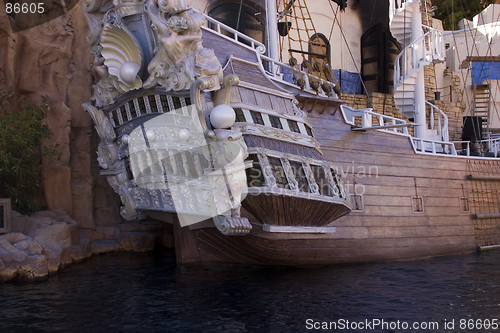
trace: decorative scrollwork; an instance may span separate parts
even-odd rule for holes
[[[107,143],[111,143],[116,139],[116,135],[112,126],[109,120],[109,118],[104,115],[103,111],[93,106],[89,103],[82,104],[83,109],[89,113],[93,120],[98,134],[102,142]]]
[[[120,213],[123,218],[127,220],[131,220],[144,219],[145,215],[141,213],[136,211],[136,204],[134,198],[125,186],[121,185],[119,188],[119,192],[120,198],[123,204],[120,210]]]
[[[292,168],[289,162],[289,157],[290,156],[286,155],[282,159],[282,163],[284,171],[288,181],[289,186],[291,190],[298,190],[298,183],[296,179]]]
[[[272,169],[270,165],[267,156],[262,152],[263,151],[258,149],[258,156],[259,162],[263,171],[266,183],[268,187],[277,187],[276,180],[276,178],[274,177]]]
[[[334,196],[339,198],[340,192],[337,186],[329,164],[327,163],[323,163],[322,167],[323,167],[325,174],[327,177],[328,184]]]
[[[318,194],[319,194],[319,188],[315,180],[313,171],[312,170],[310,166],[310,162],[308,158],[303,158],[303,169],[306,176],[308,180],[311,193]]]
[[[214,223],[219,231],[223,234],[229,236],[239,236],[247,234],[251,231],[252,227],[250,223],[247,218],[233,217],[226,217],[221,215],[217,215],[219,216],[214,217]]]
[[[259,127],[259,130],[263,133],[267,135],[274,136],[285,139],[290,139],[296,141],[300,140],[302,138],[301,136],[297,134],[289,133],[285,131],[277,129],[272,129],[263,127]]]

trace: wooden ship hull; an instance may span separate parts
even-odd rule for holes
[[[129,71],[131,60],[141,64],[132,78],[124,76],[116,84],[118,76],[105,69],[101,71],[101,82],[111,93],[96,93],[96,103],[84,106],[93,118],[100,137],[99,160],[103,174],[122,199],[122,214],[125,219],[143,219],[146,215],[164,222],[173,232],[177,261],[179,265],[222,264],[304,266],[410,259],[475,251],[478,246],[486,247],[500,244],[500,207],[498,203],[500,168],[497,158],[463,156],[450,141],[427,140],[409,135],[408,128],[414,125],[404,120],[377,114],[370,110],[354,110],[343,106],[344,102],[336,96],[334,83],[310,75],[296,67],[285,65],[263,55],[263,45],[208,17],[209,28],[198,26],[199,31],[192,34],[204,44],[177,62],[168,63],[176,54],[170,51],[168,42],[174,32],[123,29],[124,17],[134,15],[146,21],[146,13],[140,5],[130,13],[119,12],[106,22],[114,24],[104,30],[116,33],[131,48],[140,46],[136,40],[156,40],[157,55],[142,42],[143,50],[136,55],[124,56],[122,67]],[[147,14],[152,23],[159,17],[188,17],[188,25],[201,20],[201,14],[187,8],[164,8],[149,0]],[[234,109],[235,117],[229,125],[217,125],[212,116],[221,104]],[[194,60],[193,71],[186,74],[176,67]],[[96,7],[87,14],[99,18],[102,13]],[[162,51],[166,60],[161,63],[157,59]],[[246,176],[246,189],[239,187]],[[238,144],[236,153],[230,144]],[[106,58],[104,46],[101,58]]]
[[[475,213],[485,211],[498,212],[498,208],[486,196],[493,195],[498,185],[496,180],[468,180],[470,174],[497,175],[500,161],[493,159],[471,159],[463,157],[435,156],[416,154],[408,137],[373,131],[353,132],[350,125],[346,124],[339,111],[334,115],[327,109],[324,113],[311,112],[308,117],[315,129],[315,136],[320,143],[326,159],[333,161],[344,169],[349,190],[354,192],[354,181],[363,201],[360,208],[328,225],[335,230],[314,233],[286,232],[268,232],[263,230],[263,225],[248,212],[243,213],[252,223],[252,231],[244,237],[228,237],[221,235],[215,228],[190,231],[188,227],[175,229],[177,260],[184,264],[206,264],[221,263],[263,265],[289,265],[294,266],[336,264],[376,261],[403,260],[476,251],[477,247],[500,244],[500,234],[498,217],[473,219]],[[270,213],[276,211],[275,206],[269,205],[261,208]],[[417,211],[416,198],[422,198],[422,211]],[[186,256],[185,249],[189,249]],[[338,108],[333,106],[332,111]]]

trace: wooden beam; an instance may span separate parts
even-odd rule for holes
[[[488,246],[478,246],[478,252],[486,251],[488,250],[499,249],[500,247],[500,245],[492,245]]]
[[[474,214],[472,215],[472,219],[493,219],[500,218],[500,213],[484,213],[482,214]]]
[[[490,62],[496,62],[500,61],[500,56],[468,56],[466,59],[466,61],[473,61]]]
[[[336,227],[327,227],[329,226],[321,227],[317,227],[295,226],[280,226],[274,225],[264,224],[262,229],[264,231],[276,233],[317,233],[321,234],[326,233],[336,233]]]
[[[478,175],[470,174],[472,175],[468,175],[467,178],[469,180],[487,180],[496,181],[500,181],[500,175]]]

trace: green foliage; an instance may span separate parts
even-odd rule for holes
[[[464,0],[432,0],[432,3],[435,8],[434,15],[437,18],[443,21],[444,29],[447,30],[458,30],[458,23],[461,19],[466,18],[470,20],[490,4],[495,2],[492,0],[470,0],[472,1]],[[451,28],[453,23],[453,29]]]
[[[48,126],[43,124],[44,114],[49,108],[44,98],[44,104],[40,107],[23,106],[14,112],[5,111],[3,106],[10,101],[11,96],[7,93],[2,93],[0,97],[0,193],[11,198],[15,209],[23,213],[30,213],[41,209],[40,205],[33,199],[40,186],[42,163],[42,156],[60,159],[60,154],[57,149],[57,145],[42,147],[42,139],[52,136]]]

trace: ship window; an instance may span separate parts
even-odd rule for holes
[[[276,128],[281,129],[283,128],[279,117],[269,115],[270,122],[272,126],[272,127]]]
[[[287,121],[289,126],[290,130],[297,133],[300,133],[300,130],[296,121],[288,119]]]
[[[306,177],[303,167],[302,163],[297,161],[289,161],[291,167],[296,180],[297,180],[299,190],[303,192],[310,192],[309,184]]]
[[[178,97],[172,97],[173,102],[175,110],[177,110],[181,109],[182,104],[181,106],[180,98]]]
[[[313,133],[311,127],[307,125],[305,125],[306,131],[309,136],[313,137]]]
[[[276,181],[276,185],[281,188],[285,188],[287,189],[289,188],[287,179],[280,159],[275,157],[268,157],[269,163],[273,172],[273,176],[275,177]]]
[[[138,117],[141,113],[142,114],[146,113],[146,109],[144,99],[145,98],[147,97],[140,97],[136,100],[138,100],[139,108],[139,112],[137,113]]]
[[[247,181],[248,187],[265,187],[266,185],[258,157],[256,154],[250,154],[249,157],[253,162],[252,167],[248,169],[247,170]]]
[[[326,175],[323,167],[318,165],[311,165],[311,168],[313,172],[315,180],[319,188],[320,194],[326,196],[332,196],[332,192]]]
[[[124,122],[128,121],[127,113],[125,107],[126,106],[122,106],[119,110],[123,121],[120,125]]]
[[[264,122],[262,116],[259,112],[251,111],[250,111],[252,119],[255,124],[264,125]]]
[[[241,108],[237,108],[235,109],[236,115],[236,122],[246,122],[246,120],[242,109]]]
[[[186,107],[187,106],[191,105],[191,99],[189,97],[185,98]]]
[[[130,110],[132,120],[134,118],[133,114],[135,113],[137,117],[138,112],[137,114],[137,112],[135,108],[135,106],[133,102],[134,101],[129,101],[128,103]]]
[[[120,110],[118,109],[114,111],[112,111],[112,116],[114,121],[115,127],[119,125],[121,125],[118,120],[118,116],[117,114]]]
[[[460,211],[463,212],[469,212],[470,210],[469,205],[468,198],[464,197],[461,197],[459,198],[460,202]]]
[[[363,196],[354,194],[350,196],[351,200],[351,204],[353,212],[354,211],[362,211],[363,209],[363,202],[362,197]]]
[[[156,104],[156,100],[154,95],[151,95],[147,96],[151,110],[151,112],[157,113],[158,111],[157,105]]]
[[[165,95],[160,95],[161,107],[162,105],[163,112],[170,112],[169,106],[168,105],[167,96]]]
[[[412,197],[412,208],[414,213],[417,213],[424,212],[423,199],[421,196],[416,196]]]

